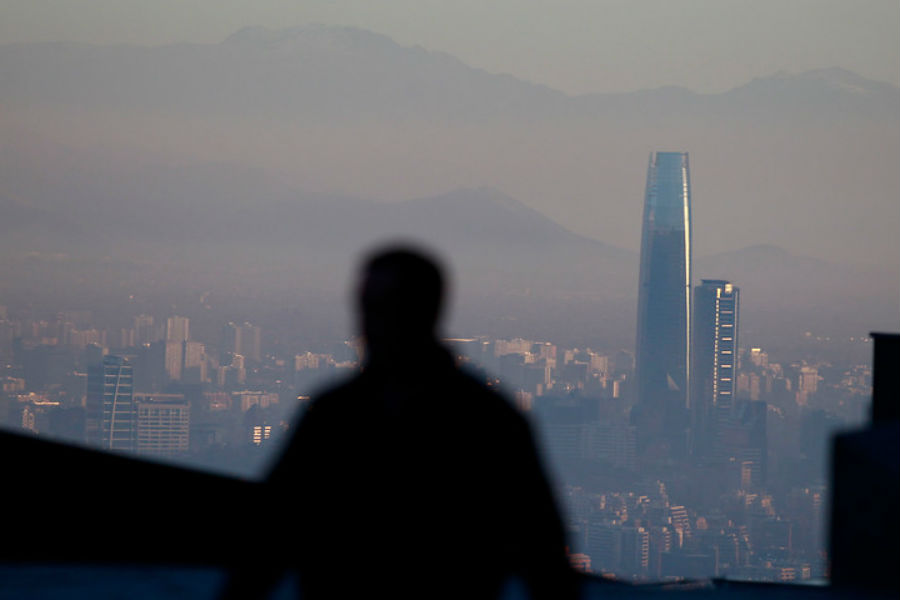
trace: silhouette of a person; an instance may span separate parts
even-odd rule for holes
[[[564,529],[527,422],[504,398],[458,369],[437,338],[437,325],[443,297],[442,274],[436,263],[417,250],[398,248],[378,252],[365,264],[358,293],[360,324],[366,341],[364,368],[358,376],[315,399],[300,421],[287,448],[267,479],[281,511],[288,515],[279,533],[291,536],[285,555],[297,568],[303,598],[496,598],[506,581],[519,581],[533,598],[575,598],[577,581],[567,559]]]

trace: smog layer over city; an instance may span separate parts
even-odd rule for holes
[[[867,425],[872,397],[872,332],[895,332],[900,321],[900,9],[895,2],[559,2],[429,2],[259,3],[257,8],[219,7],[219,3],[3,2],[0,6],[0,418],[4,431],[249,480],[264,480],[317,394],[366,370],[368,349],[358,305],[365,257],[388,243],[420,248],[439,260],[448,284],[438,335],[458,366],[485,387],[500,392],[530,425],[565,527],[569,559],[576,570],[612,579],[647,582],[722,578],[800,583],[828,578],[829,441],[834,433]],[[417,369],[421,348],[412,345],[390,355],[398,372]]]

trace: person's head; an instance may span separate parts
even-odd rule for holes
[[[403,344],[434,340],[443,300],[444,284],[441,269],[435,260],[419,249],[407,246],[397,246],[382,249],[371,254],[364,264],[358,291],[359,313],[361,317],[361,327],[370,351],[376,352]]]

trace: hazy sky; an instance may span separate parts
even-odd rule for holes
[[[59,40],[156,45],[177,42],[216,43],[243,25],[259,25],[277,28],[313,23],[353,25],[389,35],[400,43],[447,52],[470,64],[494,72],[505,72],[571,93],[624,91],[676,84],[701,92],[723,91],[780,70],[792,72],[832,66],[844,67],[865,76],[900,86],[900,3],[896,0],[567,0],[303,0],[65,0],[0,0],[0,43]]]
[[[129,149],[160,160],[248,165],[282,177],[301,190],[389,200],[428,197],[461,187],[495,187],[572,230],[624,248],[638,249],[646,158],[653,149],[686,149],[692,153],[696,251],[708,254],[759,243],[778,244],[798,254],[861,265],[880,264],[895,270],[900,255],[897,237],[897,114],[885,124],[848,118],[783,128],[773,119],[757,121],[748,129],[740,118],[721,125],[706,118],[660,126],[656,120],[614,118],[570,125],[547,121],[525,129],[502,125],[397,128],[393,123],[373,124],[370,130],[319,122],[307,130],[302,119],[265,123],[230,114],[225,121],[181,115],[166,121],[151,113],[104,111],[100,102],[91,114],[44,111],[38,102],[26,111],[0,110],[0,141],[13,145],[48,142],[110,157]],[[302,0],[0,0],[0,42],[76,41],[109,44],[217,43],[244,26],[261,26],[278,29],[315,23],[355,26],[387,35],[399,43],[446,52],[477,68],[508,73],[571,93],[630,91],[677,84],[699,92],[721,92],[780,71],[795,72],[840,66],[870,78],[900,86],[900,2],[896,0],[543,0]],[[737,231],[720,225],[730,221],[743,224]]]

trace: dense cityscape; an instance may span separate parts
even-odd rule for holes
[[[872,388],[869,364],[841,364],[810,356],[770,356],[765,346],[746,345],[740,335],[740,283],[718,278],[695,281],[691,268],[690,180],[686,153],[658,153],[651,156],[646,192],[636,348],[565,347],[550,340],[504,339],[483,335],[445,340],[461,366],[504,394],[531,418],[568,522],[571,560],[577,568],[603,576],[638,581],[674,580],[713,577],[788,582],[826,578],[827,462],[830,435],[867,421]],[[103,314],[61,306],[57,314],[41,314],[27,306],[0,306],[0,362],[3,366],[0,421],[10,430],[253,478],[261,475],[308,400],[320,389],[365,365],[362,340],[334,340],[332,351],[272,343],[274,333],[244,320],[217,323],[218,335],[200,337],[192,331],[192,313],[133,314],[128,323],[109,323]]]

